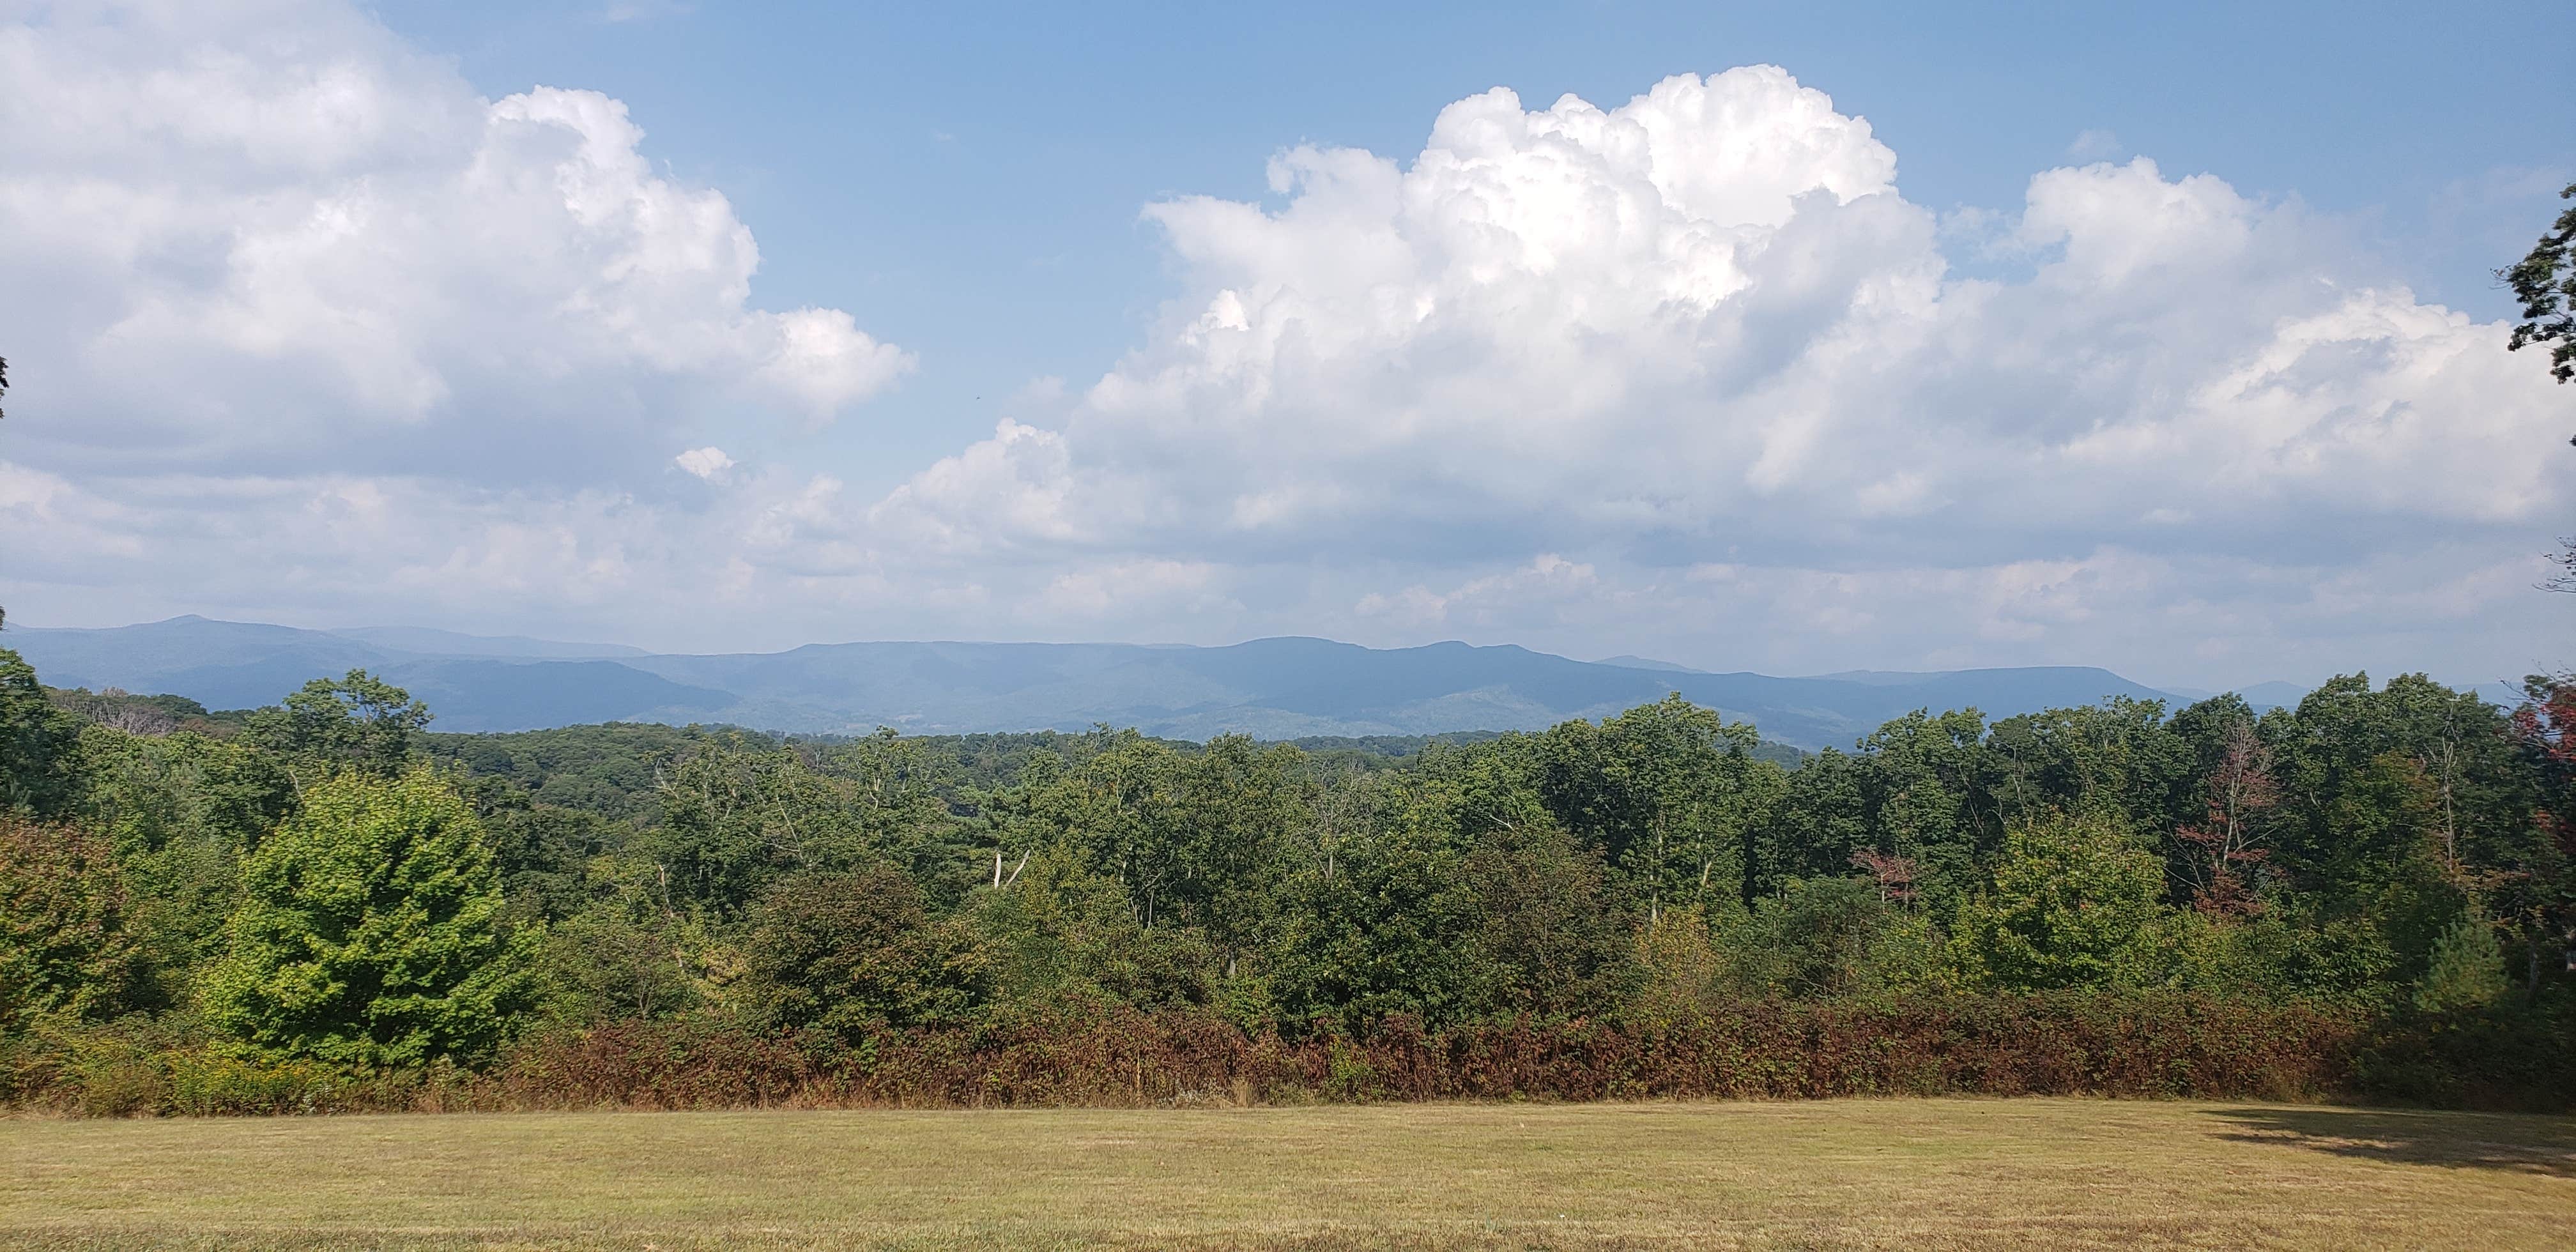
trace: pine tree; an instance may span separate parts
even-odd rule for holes
[[[2429,966],[2415,993],[2415,1007],[2430,1012],[2484,1008],[2502,999],[2510,989],[2502,951],[2492,926],[2473,916],[2464,916],[2441,933],[2432,948]]]

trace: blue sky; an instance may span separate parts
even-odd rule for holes
[[[762,300],[839,306],[924,354],[921,372],[885,404],[902,445],[877,471],[883,486],[990,426],[998,395],[1037,375],[1086,380],[1134,342],[1170,289],[1142,204],[1180,192],[1261,199],[1265,156],[1304,141],[1403,154],[1419,146],[1425,121],[1451,100],[1504,85],[1538,108],[1569,92],[1608,105],[1670,74],[1776,63],[1869,122],[1898,155],[1905,195],[1937,210],[2014,205],[2033,172],[2071,160],[2150,155],[2173,173],[2215,171],[2249,194],[2297,198],[2335,215],[2423,294],[2491,319],[2511,311],[2486,271],[2528,242],[2576,160],[2576,133],[2516,115],[2564,116],[2571,87],[2514,70],[2518,49],[2576,46],[2576,11],[2507,4],[2044,4],[914,5],[573,3],[387,3],[378,12],[497,97],[538,84],[587,86],[626,101],[650,136],[650,152],[683,177],[721,187],[760,236]],[[853,426],[841,452],[865,447]]]
[[[2495,5],[1839,6],[861,6],[0,0],[0,291],[0,342],[15,384],[0,432],[0,603],[26,625],[105,625],[190,612],[316,626],[398,623],[725,651],[864,637],[1216,642],[1294,632],[1389,646],[1451,638],[1784,673],[2070,662],[2189,687],[2415,668],[2477,682],[2570,663],[2569,598],[2534,591],[2576,488],[2576,393],[2501,348],[2508,305],[2488,274],[2527,246],[2576,172],[2569,79],[2520,67],[2576,43],[2576,13]]]

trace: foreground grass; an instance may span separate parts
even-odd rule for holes
[[[1135,1246],[1885,1247],[2260,1246],[2567,1247],[2576,1227],[2576,1119],[2249,1105],[2028,1099],[1547,1106],[1467,1105],[1182,1111],[596,1113],[142,1121],[0,1120],[0,1243],[13,1247],[486,1247]]]

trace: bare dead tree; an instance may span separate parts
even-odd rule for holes
[[[2195,907],[2214,916],[2240,916],[2259,911],[2260,905],[2247,878],[2253,867],[2268,856],[2268,850],[2256,846],[2252,825],[2254,815],[2279,803],[2280,787],[2271,775],[2272,753],[2248,722],[2238,721],[2229,730],[2218,765],[2207,782],[2205,820],[2176,830],[2176,838],[2196,851],[2186,862],[2193,881]]]
[[[1883,902],[1910,904],[1918,897],[1915,883],[1920,869],[1912,858],[1879,852],[1874,849],[1863,849],[1852,854],[1850,863],[1868,872],[1876,882]]]

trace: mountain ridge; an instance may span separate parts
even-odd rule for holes
[[[1391,650],[1296,635],[1219,646],[881,641],[808,644],[778,652],[684,654],[395,626],[326,631],[185,616],[152,623],[100,629],[9,627],[0,644],[21,651],[49,684],[183,695],[217,708],[269,705],[305,681],[363,667],[410,689],[432,707],[440,730],[503,732],[601,721],[724,722],[789,733],[864,733],[882,725],[917,734],[1085,728],[1102,722],[1190,740],[1237,732],[1267,739],[1540,729],[1575,717],[1602,718],[1673,693],[1755,723],[1767,738],[1805,748],[1846,745],[1908,711],[1977,707],[1992,719],[2117,696],[2174,701],[2173,696],[2096,667],[2041,666],[1910,673],[1867,671],[1807,678],[1702,671],[1632,656],[1591,663],[1513,645],[1470,645],[1456,640]]]

